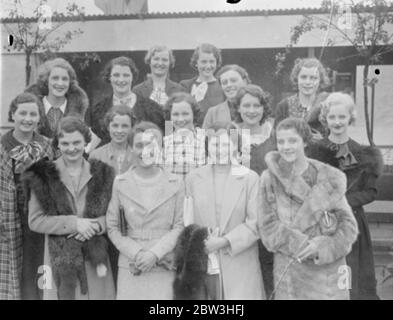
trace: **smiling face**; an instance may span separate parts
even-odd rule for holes
[[[124,115],[116,114],[113,118],[109,124],[109,133],[112,141],[116,143],[117,144],[122,144],[126,143],[132,127],[130,118],[128,115]]]
[[[213,53],[199,52],[198,60],[197,61],[196,65],[198,72],[200,76],[207,79],[213,77],[215,70],[216,72],[217,65],[217,61]]]
[[[169,52],[167,51],[156,51],[151,58],[150,65],[151,70],[152,74],[153,74],[160,77],[165,76],[168,74],[170,66],[170,59]]]
[[[67,93],[70,86],[70,77],[67,70],[63,68],[59,67],[54,67],[51,71],[48,78],[48,85],[49,95],[51,95],[58,98],[60,97],[64,97],[66,93]]]
[[[182,101],[177,103],[173,103],[171,113],[171,120],[172,120],[175,131],[179,129],[188,129],[192,130],[193,128],[193,113],[191,105],[186,101]]]
[[[292,129],[284,129],[278,130],[276,134],[277,142],[277,147],[278,151],[283,159],[288,162],[294,162],[298,159],[305,157],[304,153],[304,149],[305,145],[302,137],[298,134],[296,130],[291,128]]]
[[[135,134],[133,141],[132,147],[136,162],[136,165],[143,168],[147,168],[153,166],[158,163],[156,162],[158,153],[161,151],[160,145],[156,138],[162,134],[154,129],[143,132],[139,132]]]
[[[232,158],[235,156],[235,152],[236,148],[233,142],[224,129],[220,129],[209,139],[208,148],[209,157],[218,164],[229,164],[232,162]]]
[[[112,68],[110,75],[110,82],[112,86],[115,95],[118,96],[125,96],[131,93],[131,87],[133,79],[133,76],[131,71],[129,67],[128,66],[118,65],[114,65]]]
[[[320,81],[320,77],[319,72],[317,67],[313,67],[309,68],[305,67],[302,67],[298,75],[298,89],[300,93],[306,96],[308,96],[312,95],[316,93],[319,87]]]
[[[36,103],[32,102],[27,102],[19,104],[16,110],[12,115],[12,118],[15,122],[14,126],[15,130],[19,131],[24,134],[32,132],[35,130],[40,119],[39,108]]]
[[[332,134],[337,135],[341,135],[347,132],[351,119],[351,115],[350,114],[349,109],[344,103],[341,103],[330,106],[329,111],[326,116],[327,125],[331,133]]]
[[[239,107],[239,112],[241,117],[243,121],[246,125],[251,126],[259,125],[263,116],[264,112],[264,108],[261,104],[258,98],[254,96],[247,93],[248,94],[245,94],[241,100]]]
[[[220,82],[225,95],[228,100],[233,100],[236,96],[240,88],[244,87],[246,84],[245,80],[242,77],[237,71],[233,70],[229,70],[221,75],[220,78]]]
[[[78,131],[76,131],[69,133],[62,131],[62,136],[58,138],[58,142],[59,148],[64,159],[69,162],[75,162],[79,160],[83,157],[84,149],[86,145],[85,139],[82,134]]]

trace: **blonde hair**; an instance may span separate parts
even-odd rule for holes
[[[348,94],[341,92],[334,92],[329,95],[321,104],[321,110],[319,116],[319,120],[323,126],[327,128],[327,121],[326,119],[331,107],[336,105],[343,104],[346,106],[348,111],[350,115],[350,119],[349,123],[350,125],[354,123],[356,119],[356,106],[354,101],[352,97]]]
[[[320,79],[319,88],[317,89],[324,88],[328,86],[329,86],[330,82],[327,72],[325,68],[319,60],[315,58],[305,58],[301,59],[299,58],[295,60],[295,62],[294,66],[291,72],[290,78],[292,83],[297,86],[298,84],[298,77],[300,72],[303,67],[306,68],[317,68],[318,70],[319,75]]]
[[[155,53],[160,52],[168,52],[170,65],[171,68],[174,68],[175,64],[175,58],[171,49],[170,50],[167,46],[161,45],[156,45],[152,47],[151,47],[147,52],[144,59],[145,64],[150,65],[152,57],[153,57]]]

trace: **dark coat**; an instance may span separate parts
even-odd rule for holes
[[[207,228],[193,224],[186,227],[179,236],[175,249],[175,258],[176,276],[173,285],[175,300],[197,300],[206,299],[205,289],[205,285],[204,285],[208,267],[208,256],[205,250],[204,240],[207,238],[208,234]]]
[[[151,78],[148,78],[148,79],[141,83],[137,85],[133,88],[133,92],[138,95],[143,97],[144,98],[149,99],[153,91],[153,82]],[[168,97],[177,92],[184,92],[185,88],[179,84],[167,78],[166,80],[165,87],[165,92]]]
[[[80,86],[75,85],[70,88],[66,94],[67,103],[64,116],[76,116],[82,119],[84,119],[86,111],[89,105],[88,97],[84,90]],[[46,117],[45,117],[40,120],[40,124],[38,129],[39,133],[49,138],[53,138],[55,134],[51,129],[48,121]],[[42,87],[37,84],[33,84],[24,90],[37,96],[41,101],[44,96],[48,95],[48,89]]]
[[[88,289],[84,261],[85,259],[91,262],[93,266],[104,264],[108,261],[108,245],[106,237],[102,235],[98,235],[83,243],[73,238],[68,239],[67,236],[50,235],[49,240],[49,253],[50,253],[54,279],[58,290],[60,299],[74,299],[76,282],[80,281],[82,294],[86,294]],[[74,213],[72,204],[66,196],[68,191],[60,179],[60,174],[54,163],[48,160],[44,159],[32,165],[24,174],[23,179],[27,201],[29,200],[31,191],[34,191],[45,213],[50,216],[57,215],[69,215]],[[112,187],[114,178],[114,169],[98,160],[90,160],[90,171],[92,178],[88,184],[86,203],[83,216],[86,218],[97,218],[105,215],[111,196]],[[36,252],[42,256],[41,261],[44,261],[44,246]]]
[[[106,95],[95,104],[90,106],[86,112],[85,121],[91,128],[94,133],[102,140],[99,146],[101,146],[110,142],[110,136],[105,124],[105,115],[113,106],[113,93]],[[165,129],[165,122],[164,113],[162,107],[154,101],[145,98],[139,95],[137,95],[136,103],[132,109],[133,115],[133,126],[140,121],[149,121],[155,123],[164,133]]]
[[[377,179],[381,175],[383,168],[383,161],[381,153],[378,148],[370,146],[363,146],[351,139],[348,142],[349,150],[354,156],[358,164],[352,168],[344,170],[347,178],[347,186],[346,197],[357,221],[359,229],[359,236],[357,240],[354,244],[351,252],[347,257],[347,261],[352,271],[352,282],[351,299],[377,299],[375,271],[371,239],[368,225],[363,206],[374,201],[377,195]],[[327,147],[330,143],[328,139],[324,139],[316,145],[310,146],[307,152],[308,156],[325,162],[333,166],[338,167],[338,161],[335,157],[336,152],[331,150]]]

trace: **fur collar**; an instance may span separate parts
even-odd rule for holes
[[[299,208],[296,213],[293,222],[293,226],[298,228],[303,231],[319,222],[325,210],[326,211],[334,211],[338,202],[345,197],[346,187],[346,178],[344,173],[337,169],[316,160],[308,159],[309,164],[317,170],[317,181],[315,185],[311,187],[307,184],[301,176],[297,176],[284,172],[280,166],[279,161],[281,157],[277,151],[271,151],[266,156],[266,163],[269,171],[276,181],[281,184],[286,195],[291,199],[295,201],[299,204]]]

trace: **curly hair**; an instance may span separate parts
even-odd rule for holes
[[[12,116],[17,110],[19,105],[25,103],[35,103],[38,107],[39,114],[41,120],[45,115],[45,110],[42,102],[38,97],[33,94],[25,92],[16,96],[12,101],[9,107],[8,117],[8,121],[10,122],[14,122],[13,118],[12,120]]]
[[[113,119],[116,115],[125,115],[129,117],[131,125],[132,125],[133,121],[133,118],[132,109],[131,109],[126,105],[120,105],[113,106],[110,110],[109,109],[105,115],[104,120],[105,127],[108,128]]]
[[[38,71],[37,84],[44,94],[47,95],[49,91],[48,86],[48,80],[51,72],[55,67],[61,68],[66,70],[69,76],[70,80],[70,84],[68,92],[75,91],[78,84],[76,73],[74,69],[69,62],[62,58],[54,58],[56,59],[46,61],[41,65],[39,66]]]
[[[217,78],[221,83],[220,78],[224,73],[225,73],[231,70],[236,72],[240,75],[243,80],[245,80],[246,84],[250,84],[251,82],[248,72],[242,67],[238,65],[234,64],[229,64],[231,65],[225,65],[219,69],[219,70],[216,75]]]
[[[147,51],[147,52],[144,59],[145,64],[150,65],[151,61],[151,60],[155,54],[155,53],[160,52],[168,52],[170,65],[171,68],[174,68],[175,64],[175,58],[171,49],[170,50],[167,46],[161,45],[156,45],[152,47]]]
[[[332,106],[343,104],[347,107],[350,117],[349,125],[352,125],[356,120],[357,115],[355,102],[351,96],[345,93],[341,92],[334,92],[329,95],[321,104],[321,110],[319,116],[319,120],[326,129],[328,127],[327,122],[327,116]]]
[[[124,66],[128,66],[132,74],[133,80],[132,82],[135,83],[138,78],[139,74],[139,71],[136,66],[134,61],[131,58],[123,56],[121,56],[110,60],[105,66],[102,72],[102,76],[105,82],[110,83],[110,78],[112,70],[115,65]]]
[[[311,128],[307,122],[303,119],[299,118],[290,117],[285,119],[278,123],[276,130],[276,135],[281,130],[286,130],[293,129],[302,139],[304,143],[304,144],[308,145],[312,140],[312,132]]]
[[[214,45],[206,43],[202,43],[204,44],[201,44],[195,49],[193,53],[190,61],[190,65],[193,69],[197,70],[197,62],[199,58],[199,56],[201,52],[205,53],[209,53],[213,54],[216,60],[217,64],[217,68],[221,68],[222,61],[221,50],[214,46]]]
[[[163,138],[161,129],[155,124],[153,122],[145,121],[141,121],[133,127],[130,134],[129,141],[130,145],[132,146],[134,142],[135,136],[139,133],[149,132],[153,134],[157,141],[159,146],[162,146],[162,138]]]
[[[291,72],[290,79],[293,84],[297,86],[298,84],[298,77],[300,72],[303,67],[308,68],[317,68],[319,73],[320,81],[319,85],[319,89],[327,87],[330,83],[330,81],[327,72],[325,68],[319,60],[315,58],[299,58],[295,60],[295,62],[294,66]]]
[[[169,121],[170,119],[171,121],[171,116],[172,108],[174,103],[187,102],[191,107],[193,115],[193,120],[195,125],[197,121],[200,113],[201,112],[200,107],[198,103],[193,96],[192,96],[188,93],[182,92],[178,92],[171,95],[168,100],[164,107],[165,116],[165,120]]]
[[[263,106],[263,115],[260,121],[260,125],[272,114],[270,96],[268,93],[264,92],[262,88],[256,85],[249,84],[244,87],[240,88],[236,96],[236,101],[235,99],[236,106],[235,113],[235,122],[242,122],[242,119],[239,110],[241,102],[244,96],[248,94],[258,99],[259,103]]]

